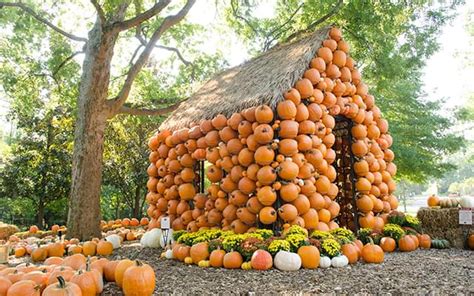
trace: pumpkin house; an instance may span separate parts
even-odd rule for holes
[[[292,43],[279,45],[241,65],[225,70],[207,82],[164,121],[157,132],[149,141],[150,158],[147,202],[149,206],[147,212],[151,218],[150,227],[160,227],[160,217],[169,216],[174,230],[196,231],[202,228],[216,227],[241,233],[257,228],[281,229],[286,224],[298,224],[308,229],[328,230],[344,226],[353,230],[363,226],[382,230],[389,212],[397,208],[398,202],[393,193],[396,187],[393,177],[396,172],[387,121],[382,116],[349,53],[349,46],[342,37],[340,29],[325,27]]]

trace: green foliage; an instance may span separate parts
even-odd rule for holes
[[[405,213],[397,211],[394,211],[390,213],[388,217],[388,222],[394,224],[401,226],[404,226],[406,221]]]
[[[321,254],[327,256],[331,258],[335,257],[339,255],[341,250],[341,246],[337,240],[333,239],[326,239],[321,242]]]
[[[265,240],[273,236],[274,234],[272,230],[268,229],[259,229],[255,230],[255,233],[259,234],[264,240]]]
[[[405,218],[405,226],[412,228],[419,232],[421,229],[421,223],[419,219],[418,218],[411,215],[406,215]]]
[[[179,238],[186,233],[187,233],[186,230],[180,230],[178,231],[174,231],[172,235],[174,241],[178,241]]]
[[[355,240],[355,236],[353,232],[350,230],[344,227],[342,227],[331,230],[330,233],[337,239],[346,242],[351,242]]]
[[[302,235],[306,237],[308,236],[308,231],[304,228],[300,226],[295,224],[295,225],[290,226],[288,230],[284,232],[285,234],[285,236],[294,235],[292,234],[297,234]]]
[[[307,245],[307,237],[303,234],[290,234],[285,237],[285,240],[289,242],[290,246],[290,250],[293,252],[297,252],[300,247],[304,245]]]
[[[357,233],[357,235],[358,239],[362,241],[365,244],[369,242],[370,240],[370,236],[372,233],[373,232],[371,228],[360,228]]]
[[[311,234],[311,238],[323,240],[322,239],[334,238],[334,237],[331,233],[326,231],[314,230]]]
[[[320,25],[335,24],[341,28],[351,47],[351,54],[358,63],[359,68],[363,70],[363,78],[369,87],[385,117],[390,122],[390,131],[394,140],[392,148],[395,153],[398,170],[398,177],[420,182],[432,177],[439,177],[454,167],[443,157],[460,149],[463,145],[463,138],[451,133],[450,128],[454,123],[441,108],[440,102],[425,100],[426,95],[422,91],[421,70],[426,60],[439,49],[437,38],[443,26],[453,18],[457,7],[464,1],[442,2],[422,1],[400,2],[378,2],[354,0],[356,1],[343,1],[333,15]],[[234,6],[226,7],[226,17],[229,24],[250,46],[254,54],[277,43],[285,40],[295,32],[304,31],[313,23],[332,11],[339,1],[329,0],[294,0],[276,1],[274,14],[267,18],[260,18],[256,11],[266,1],[233,1]]]
[[[396,241],[398,242],[399,239],[404,235],[405,235],[405,231],[402,228],[402,227],[396,224],[393,224],[389,223],[385,225],[383,229],[383,234],[384,236],[388,236],[392,238]]]
[[[269,244],[268,248],[268,252],[269,252],[273,255],[274,255],[280,251],[289,251],[291,250],[291,246],[289,242],[285,240],[281,239],[275,239]]]

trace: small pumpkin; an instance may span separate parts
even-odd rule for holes
[[[223,258],[223,267],[229,269],[238,269],[240,268],[242,263],[243,263],[243,259],[240,253],[235,251],[231,251],[231,252],[225,254]]]
[[[217,249],[212,251],[209,257],[209,260],[210,266],[215,267],[222,267],[223,265],[223,260],[226,253],[225,251],[220,249]]]
[[[383,250],[385,252],[392,252],[394,251],[396,247],[396,243],[394,239],[390,237],[383,237],[380,241],[380,246]]]
[[[105,241],[99,241],[96,248],[97,255],[104,256],[108,256],[112,254],[113,250],[113,246],[111,242]]]
[[[255,117],[257,122],[260,123],[268,123],[272,122],[273,118],[273,112],[271,108],[269,106],[265,105],[262,105],[255,108]]]
[[[330,258],[326,256],[322,256],[320,259],[319,267],[322,268],[329,268],[331,265],[331,260]]]
[[[299,255],[295,253],[284,251],[278,251],[275,256],[274,261],[274,266],[279,269],[283,271],[295,271],[300,269],[302,263],[301,259]]]
[[[348,258],[344,255],[338,255],[340,256],[336,256],[331,259],[331,266],[338,268],[347,266],[349,262]]]

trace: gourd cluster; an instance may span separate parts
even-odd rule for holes
[[[342,39],[340,30],[332,28],[305,72],[292,88],[283,94],[284,99],[276,104],[275,108],[265,105],[249,108],[227,117],[221,114],[191,126],[174,131],[162,130],[149,140],[150,159],[147,201],[149,205],[147,212],[151,218],[150,228],[159,227],[162,215],[169,216],[174,230],[186,229],[193,232],[200,229],[216,227],[240,233],[246,232],[256,227],[275,223],[297,225],[310,229],[326,231],[340,227],[335,220],[341,209],[336,200],[339,190],[335,183],[337,175],[334,165],[336,153],[333,147],[336,140],[333,130],[336,124],[335,117],[340,115],[353,120],[351,149],[356,159],[354,170],[356,175],[357,207],[359,214],[359,224],[363,227],[382,229],[385,223],[387,214],[399,205],[393,193],[396,187],[392,178],[396,172],[393,153],[390,149],[392,139],[388,132],[388,124],[380,112],[349,55],[349,45]],[[200,186],[199,161],[206,162],[206,177],[211,183],[205,191]]]

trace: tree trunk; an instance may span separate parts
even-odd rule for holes
[[[138,218],[142,217],[141,216],[141,207],[140,203],[141,197],[141,187],[142,186],[138,185],[136,187],[134,199],[133,213],[133,217]]]
[[[110,64],[113,54],[113,50],[118,34],[103,33],[100,24],[97,22],[89,33],[89,39],[86,46],[85,59],[83,65],[83,71],[79,90],[78,107],[75,130],[72,172],[72,181],[69,205],[68,222],[68,237],[74,237],[84,240],[94,237],[100,237],[101,233],[100,226],[101,215],[100,210],[100,196],[102,176],[102,166],[104,139],[104,134],[109,110],[106,104],[110,74]]]
[[[37,222],[37,224],[38,228],[43,229],[44,227],[44,211],[45,207],[44,200],[42,196],[40,196],[38,204]]]

